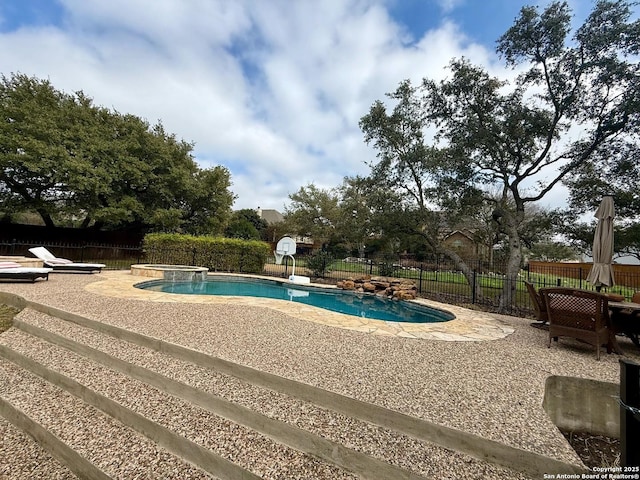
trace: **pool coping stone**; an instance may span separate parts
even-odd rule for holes
[[[202,304],[229,304],[253,306],[268,308],[290,315],[296,318],[329,326],[378,335],[395,336],[405,338],[451,341],[486,341],[502,339],[514,332],[513,328],[487,313],[425,299],[417,299],[412,301],[435,309],[447,311],[455,315],[455,319],[449,321],[432,323],[420,323],[396,322],[368,319],[329,311],[321,308],[285,300],[252,297],[179,294],[158,292],[136,288],[137,284],[149,281],[148,277],[134,275],[127,271],[107,271],[102,274],[103,279],[85,286],[86,290],[98,295],[144,301],[159,302],[172,302]],[[243,276],[254,278],[280,281],[287,283],[287,279],[279,279],[267,276],[218,273],[209,273],[207,277],[220,276]],[[310,282],[308,286],[331,289],[338,287]]]

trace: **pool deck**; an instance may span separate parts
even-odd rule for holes
[[[513,327],[507,325],[486,313],[422,299],[415,302],[438,310],[445,310],[455,315],[455,319],[447,322],[425,323],[404,323],[368,319],[329,311],[324,309],[290,301],[253,297],[242,297],[180,294],[157,292],[136,288],[135,285],[150,279],[143,276],[132,275],[127,272],[104,272],[102,280],[88,285],[86,290],[99,295],[154,302],[173,302],[216,305],[228,304],[264,307],[284,313],[300,319],[330,326],[378,335],[387,335],[410,338],[450,341],[479,341],[500,339],[514,332]],[[310,286],[336,289],[330,286],[318,284],[310,284]],[[274,280],[273,277],[251,276],[255,278]],[[225,274],[210,274],[210,276],[225,276]]]

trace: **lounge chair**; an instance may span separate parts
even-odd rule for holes
[[[531,299],[532,304],[537,318],[540,323],[534,323],[531,325],[538,327],[545,325],[548,321],[548,314],[547,309],[541,296],[536,290],[533,284],[525,281],[526,286]]]
[[[549,327],[549,348],[552,340],[558,341],[558,337],[563,336],[577,339],[595,346],[598,360],[600,359],[600,346],[606,343],[608,354],[613,350],[619,351],[609,317],[608,300],[606,295],[591,291],[558,287],[540,289],[540,293],[547,308]]]
[[[8,280],[12,281],[21,280],[27,280],[33,283],[36,279],[41,278],[48,281],[48,275],[52,270],[51,268],[23,267],[20,263],[12,262],[0,262],[0,280]]]
[[[51,268],[55,271],[66,271],[89,272],[93,272],[95,271],[100,272],[106,266],[105,264],[91,263],[83,263],[73,262],[70,260],[56,257],[44,247],[35,247],[28,250],[38,258],[42,260],[45,266]]]

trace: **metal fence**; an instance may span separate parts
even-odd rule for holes
[[[495,310],[498,306],[506,279],[504,264],[488,264],[480,262],[470,264],[471,273],[467,279],[453,263],[444,257],[435,257],[425,262],[411,262],[403,261],[393,262],[351,258],[336,260],[326,257],[319,263],[317,257],[296,256],[296,274],[310,276],[315,282],[332,283],[360,276],[382,276],[406,279],[414,282],[421,296],[449,304],[473,305],[486,310]],[[0,255],[32,256],[27,250],[34,246],[44,246],[57,256],[80,262],[97,262],[106,264],[108,270],[129,269],[132,264],[143,263],[169,264],[176,263],[177,253],[171,250],[144,251],[140,245],[59,244],[21,241],[0,243]],[[532,282],[537,288],[552,286],[593,289],[592,285],[585,281],[586,274],[575,275],[575,267],[570,266],[563,269],[561,265],[552,264],[547,268],[537,266],[533,271],[526,267],[519,272],[509,313],[527,316],[534,312],[524,281]],[[637,272],[630,271],[616,277],[617,285],[604,291],[623,295],[626,299],[630,299],[634,292],[640,291],[640,266]],[[282,265],[276,265],[274,257],[269,257],[261,274],[286,279],[292,272],[292,259],[285,257]],[[252,263],[247,259],[238,258],[235,267],[225,266],[223,271],[233,271],[244,274],[242,266]],[[194,250],[193,257],[180,250],[180,261],[190,263],[198,258]],[[213,265],[198,265],[208,267],[212,271],[221,271],[221,267]],[[475,294],[479,290],[482,295]]]
[[[296,273],[331,282],[362,276],[384,276],[407,279],[415,282],[418,292],[421,296],[445,303],[464,305],[475,305],[487,310],[497,310],[506,280],[506,265],[501,263],[489,264],[482,262],[468,264],[471,269],[470,278],[465,277],[453,262],[443,257],[438,257],[426,262],[397,263],[355,259],[348,259],[329,262],[324,267],[309,268],[307,258],[296,258]],[[595,287],[581,277],[575,278],[572,266],[564,270],[553,264],[548,268],[537,267],[533,272],[527,267],[520,270],[514,286],[513,302],[508,308],[509,313],[528,316],[533,314],[533,306],[524,282],[531,282],[536,288],[559,286],[593,290]],[[607,292],[621,294],[629,301],[634,292],[640,291],[640,266],[637,271],[625,273],[616,277],[617,285],[602,290]],[[291,261],[286,258],[283,267],[269,264],[265,266],[265,274],[286,277],[291,273]],[[481,296],[476,295],[476,286],[480,286]]]

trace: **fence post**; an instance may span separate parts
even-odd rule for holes
[[[422,263],[420,266],[419,279],[418,290],[418,294],[419,292],[421,295],[422,291],[423,273],[423,269],[424,265]]]
[[[635,467],[640,466],[640,450],[637,443],[640,442],[640,364],[623,359],[620,359],[620,413],[621,467]]]
[[[14,238],[12,241],[11,250],[11,254],[12,256],[15,255],[15,248],[17,240]]]
[[[579,267],[579,288],[582,289],[582,282],[583,276],[582,267]]]
[[[473,279],[472,284],[472,304],[475,304],[476,302],[476,286],[477,276],[477,272],[474,268],[472,279]]]

